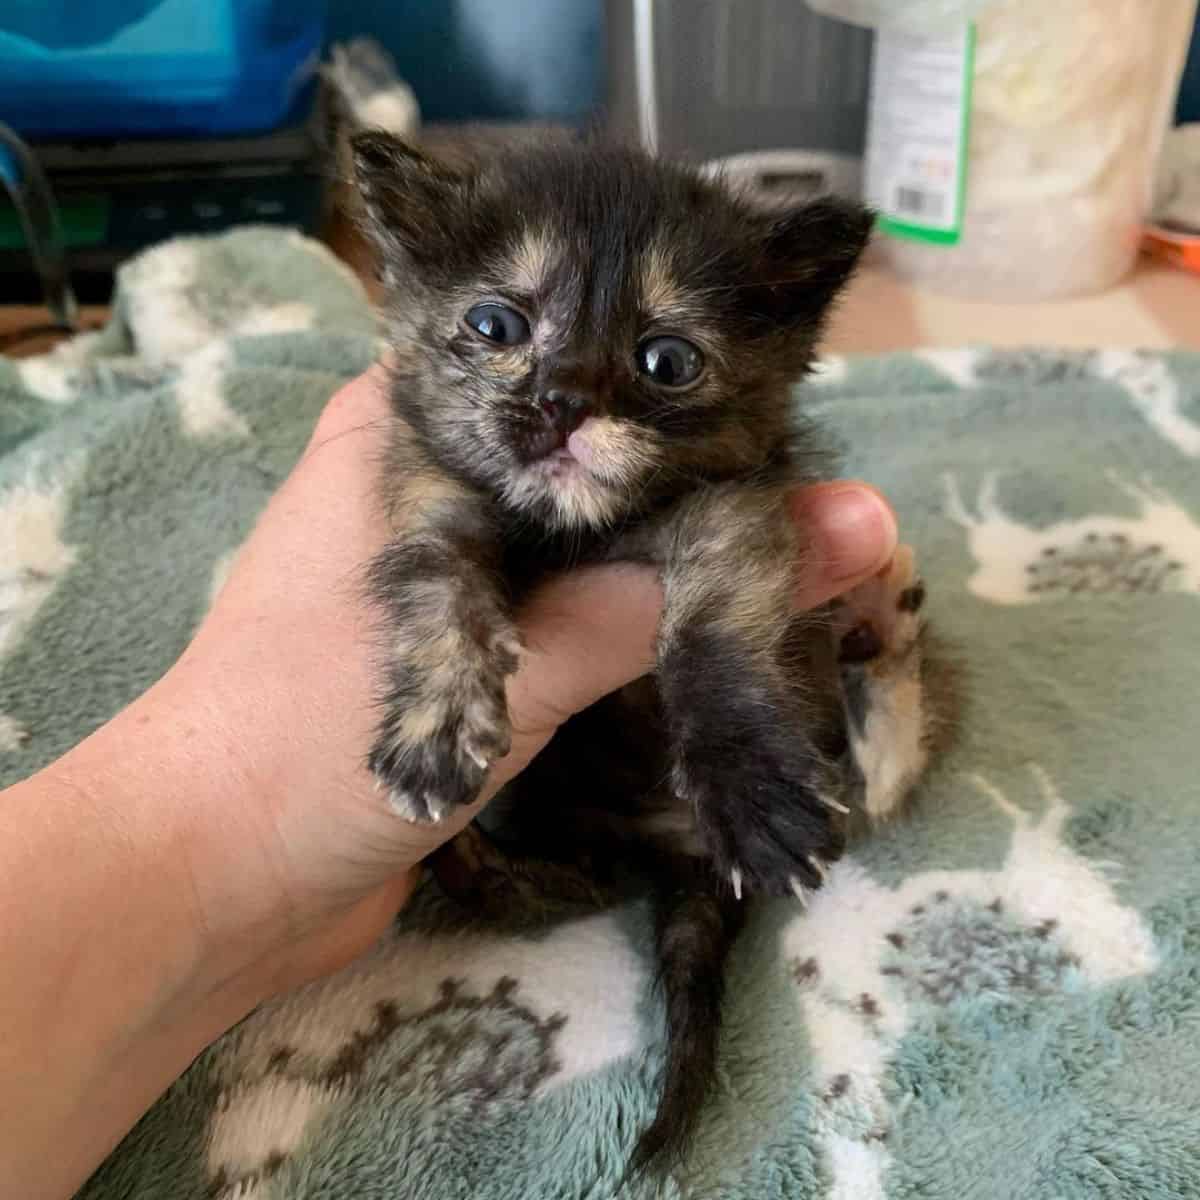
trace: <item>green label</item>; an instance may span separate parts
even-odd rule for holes
[[[965,210],[975,38],[974,25],[967,25],[955,34],[934,37],[886,29],[877,34],[873,67],[865,177],[865,195],[880,215],[876,226],[886,234],[942,245],[954,245],[960,240]]]

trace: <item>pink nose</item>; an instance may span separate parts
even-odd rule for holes
[[[588,396],[552,388],[541,394],[538,400],[539,407],[552,427],[564,435],[568,434],[578,428],[591,413],[592,403]]]

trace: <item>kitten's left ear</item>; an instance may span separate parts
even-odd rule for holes
[[[454,235],[455,220],[468,189],[469,177],[448,167],[411,144],[379,129],[358,133],[351,141],[356,180],[362,200],[367,231],[385,255],[400,251],[417,260],[437,258]]]
[[[778,315],[796,321],[819,319],[838,291],[849,279],[868,241],[874,222],[874,213],[858,204],[834,198],[822,198],[769,216],[763,246],[765,265],[777,299],[785,310]]]

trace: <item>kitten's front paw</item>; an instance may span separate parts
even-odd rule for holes
[[[760,726],[737,737],[695,735],[677,749],[674,782],[677,793],[693,805],[698,827],[716,871],[739,899],[744,895],[803,895],[821,885],[828,865],[844,852],[846,806],[841,802],[838,774],[786,721],[772,722],[767,714]]]
[[[515,670],[517,645],[513,640],[484,657],[468,656],[468,662],[447,662],[420,680],[399,667],[394,670],[395,681],[368,763],[379,787],[386,789],[391,805],[406,819],[421,822],[439,822],[460,805],[470,804],[477,798],[490,765],[508,752],[512,738],[505,693],[505,678]]]

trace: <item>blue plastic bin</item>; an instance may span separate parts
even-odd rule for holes
[[[229,135],[258,133],[277,127],[291,114],[314,79],[324,33],[325,0],[0,0],[0,118],[29,138]]]

